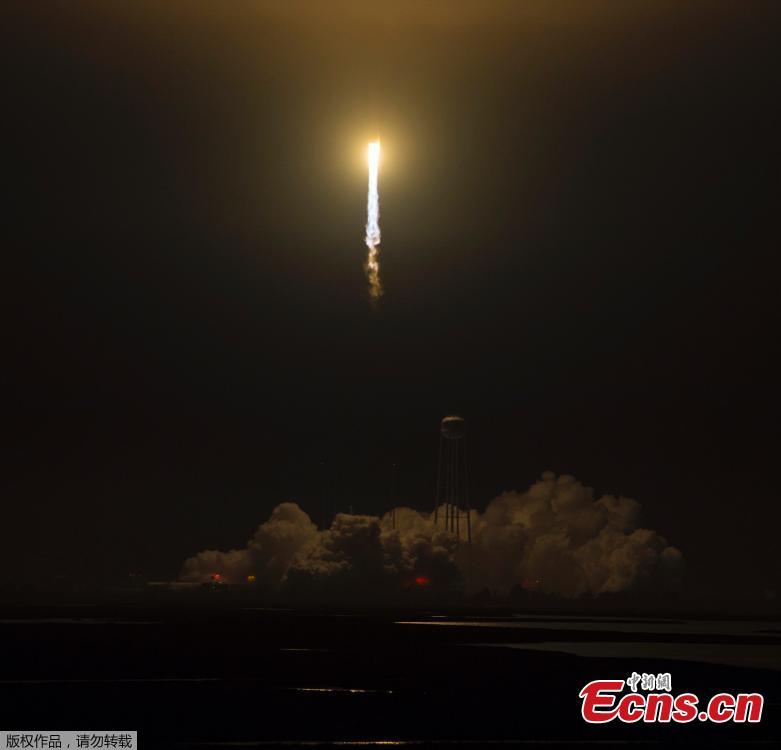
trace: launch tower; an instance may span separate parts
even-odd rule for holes
[[[441,424],[436,494],[434,508],[434,522],[437,526],[441,523],[460,540],[464,538],[467,543],[471,545],[471,529],[466,452],[466,421],[460,416],[452,415],[444,417]]]

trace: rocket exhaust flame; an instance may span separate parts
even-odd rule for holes
[[[370,299],[375,300],[382,296],[383,292],[379,274],[379,251],[378,247],[381,237],[379,223],[379,208],[378,179],[380,148],[380,143],[379,140],[368,143],[368,188],[366,233],[365,240],[368,250],[367,260],[364,266],[369,284]]]

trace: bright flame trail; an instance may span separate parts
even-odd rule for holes
[[[370,295],[373,300],[378,299],[383,293],[382,287],[379,275],[379,251],[378,247],[381,237],[379,223],[379,208],[378,179],[380,148],[380,143],[379,140],[368,143],[368,193],[366,234],[365,241],[368,248],[368,256],[364,267],[367,275]]]

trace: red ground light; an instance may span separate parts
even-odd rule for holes
[[[420,586],[426,586],[430,584],[431,580],[428,578],[424,576],[419,576],[415,578],[415,583]]]

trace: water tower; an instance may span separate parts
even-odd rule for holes
[[[437,482],[434,513],[434,522],[437,526],[441,523],[460,540],[462,536],[471,545],[471,531],[466,452],[466,421],[460,416],[452,415],[444,418],[441,423]]]

